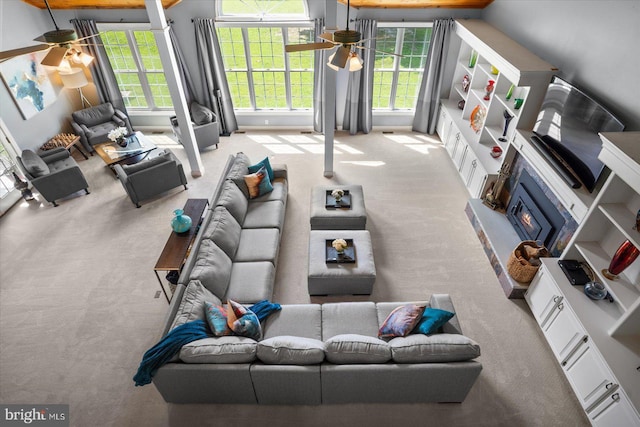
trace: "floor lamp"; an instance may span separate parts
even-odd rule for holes
[[[86,104],[90,107],[92,106],[91,104],[84,95],[82,91],[82,88],[88,85],[88,81],[84,73],[83,69],[79,68],[72,68],[68,71],[60,71],[59,74],[63,84],[65,88],[72,89],[78,89],[81,99],[83,108],[86,108]]]

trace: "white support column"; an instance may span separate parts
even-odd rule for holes
[[[154,34],[159,53],[163,66],[168,86],[181,132],[181,140],[188,158],[192,177],[200,177],[204,173],[204,169],[200,156],[194,132],[191,123],[191,119],[175,57],[169,34],[164,11],[160,0],[145,0],[145,5],[151,26],[151,30]]]
[[[325,65],[328,60],[329,51],[323,51],[323,62],[321,66],[328,68],[325,71],[324,91],[323,96],[325,109],[323,130],[324,128],[324,141],[325,145],[324,156],[324,176],[328,178],[333,177],[334,138],[335,134],[336,89],[336,72]],[[326,0],[325,5],[325,26],[328,28],[335,28],[337,19],[337,0]]]

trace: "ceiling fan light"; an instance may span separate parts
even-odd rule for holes
[[[352,53],[350,56],[349,63],[348,61],[349,67],[349,71],[352,72],[361,70],[363,67],[363,61],[356,53]]]
[[[67,73],[71,72],[71,66],[70,62],[66,59],[63,59],[60,64],[57,68],[60,73]]]
[[[335,51],[333,54],[329,56],[327,64],[330,68],[336,71],[339,71],[339,67],[335,66],[337,65],[332,64],[332,60],[333,60],[336,54]]]
[[[90,55],[83,52],[78,52],[77,54],[73,56],[73,61],[76,63],[81,63],[85,66],[88,66],[94,59],[94,57]]]

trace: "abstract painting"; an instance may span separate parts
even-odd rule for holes
[[[57,96],[56,92],[50,80],[47,72],[44,66],[40,65],[40,61],[44,53],[40,52],[25,55],[21,55],[1,63],[0,64],[0,73],[4,82],[12,96],[22,115],[25,120],[29,119],[55,101]]]

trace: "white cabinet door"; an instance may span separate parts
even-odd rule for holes
[[[452,155],[453,162],[458,170],[460,172],[464,162],[467,152],[469,148],[465,140],[460,136],[459,142],[457,144]]]
[[[567,362],[564,367],[568,379],[572,386],[575,393],[585,410],[589,411],[605,396],[613,393],[619,388],[612,374],[591,341],[588,340],[580,346],[574,354]]]
[[[598,405],[588,414],[593,426],[598,427],[636,427],[640,426],[640,419],[631,404],[627,397],[621,389],[606,398],[602,403]]]
[[[444,143],[447,141],[451,127],[451,120],[447,112],[445,107],[441,105],[440,108],[440,113],[438,122],[436,127],[436,131],[439,136],[441,141]]]
[[[573,356],[579,345],[583,344],[584,340],[587,336],[585,331],[570,308],[562,300],[552,312],[546,324],[542,328],[551,347],[559,362],[564,366],[571,356]]]
[[[450,130],[449,135],[445,143],[445,147],[448,152],[450,157],[453,158],[456,150],[460,143],[461,135],[460,131],[458,131],[456,127],[452,125]]]
[[[525,295],[525,299],[530,307],[538,323],[541,327],[545,326],[548,320],[558,303],[562,301],[563,297],[553,279],[543,265],[532,281]]]
[[[476,157],[471,163],[471,168],[467,177],[467,187],[470,193],[473,198],[484,198],[484,189],[487,178],[487,174],[484,168]]]

